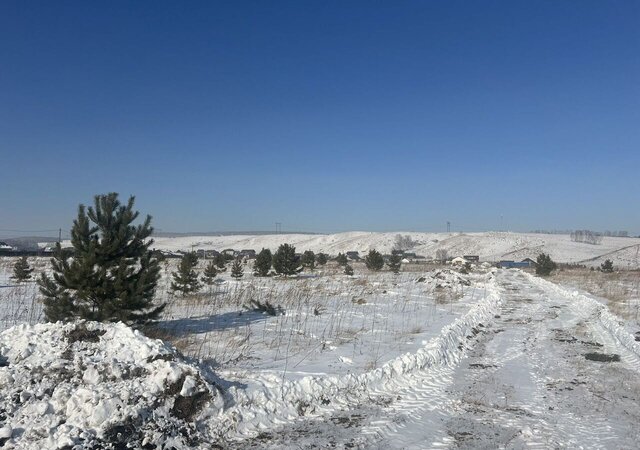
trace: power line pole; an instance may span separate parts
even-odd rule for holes
[[[58,243],[61,243],[61,228],[59,228],[59,230]]]
[[[451,229],[451,225],[450,221],[447,221],[447,232],[449,233]]]

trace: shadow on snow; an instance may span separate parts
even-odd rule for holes
[[[255,322],[263,321],[269,316],[261,312],[255,311],[234,311],[216,315],[212,315],[184,318],[162,321],[158,325],[162,328],[169,330],[177,334],[200,334],[218,330],[222,330],[250,325]]]

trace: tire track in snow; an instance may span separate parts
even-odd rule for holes
[[[610,344],[618,348],[625,363],[640,373],[640,342],[637,342],[632,334],[628,332],[622,324],[622,320],[609,311],[607,306],[588,296],[575,291],[564,288],[556,284],[533,276],[529,274],[525,274],[533,283],[561,297],[566,299],[568,304],[575,310],[581,309],[583,314],[588,313],[591,324],[598,323],[607,333],[601,334],[601,338],[611,340]]]
[[[559,448],[633,448],[638,437],[635,431],[636,416],[640,416],[637,397],[625,401],[631,413],[613,406],[614,400],[602,399],[597,392],[603,379],[639,387],[637,379],[627,379],[627,369],[587,362],[582,354],[590,349],[588,339],[598,336],[603,329],[598,322],[590,322],[593,311],[565,295],[561,295],[546,284],[518,271],[501,271],[499,277],[505,289],[501,317],[495,325],[505,329],[493,338],[479,344],[470,357],[467,365],[462,364],[457,383],[461,409],[453,413],[448,423],[449,433],[457,439],[452,444],[457,448]],[[627,398],[629,385],[613,388],[612,397]],[[474,372],[471,367],[486,363],[486,368]],[[611,341],[612,348],[619,348],[619,344]]]
[[[452,352],[452,356],[446,364],[434,365],[389,382],[385,384],[384,389],[372,394],[382,396],[394,391],[396,398],[386,406],[380,418],[373,420],[361,430],[364,439],[363,448],[426,449],[425,436],[428,436],[434,448],[447,447],[451,440],[442,424],[448,416],[447,412],[455,407],[454,402],[449,391],[456,368],[467,353],[477,342],[479,335],[486,332],[488,325],[492,322],[500,302],[500,292],[494,285],[490,287],[491,294],[485,291],[485,297],[491,296],[495,297],[494,307],[486,312],[483,319],[477,321],[476,327],[459,342],[457,352]]]

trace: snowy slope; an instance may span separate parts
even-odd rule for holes
[[[627,238],[605,237],[600,245],[572,242],[569,235],[534,234],[503,232],[463,233],[402,233],[404,235],[410,235],[418,244],[410,250],[426,257],[434,257],[437,250],[446,249],[450,256],[465,255],[479,255],[483,260],[494,261],[502,259],[520,260],[527,257],[535,258],[540,252],[549,253],[554,260],[561,262],[583,262],[589,265],[598,265],[606,258],[611,258],[618,267],[640,267],[639,254],[640,238]],[[356,251],[364,253],[374,248],[385,253],[392,251],[397,232],[384,233],[362,232],[347,232],[338,234],[320,235],[288,234],[248,236],[244,235],[216,236],[198,236],[167,238],[156,238],[154,247],[163,250],[174,250],[209,249],[222,250],[230,247],[236,250],[270,248],[273,252],[281,243],[290,243],[296,246],[298,251],[310,250],[334,255],[339,252]]]

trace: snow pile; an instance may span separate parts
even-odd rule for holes
[[[101,324],[90,321],[65,324],[20,325],[0,333],[0,444],[12,448],[101,448],[122,447],[126,443],[137,449],[153,444],[152,448],[186,448],[199,445],[206,435],[202,433],[203,421],[220,410],[221,399],[212,380],[213,376],[187,361],[160,340],[152,340],[122,324]]]
[[[434,289],[450,290],[455,288],[458,286],[470,286],[470,280],[458,272],[448,269],[441,270],[436,270],[428,274],[428,276],[422,276],[414,280],[418,283],[424,282]]]

